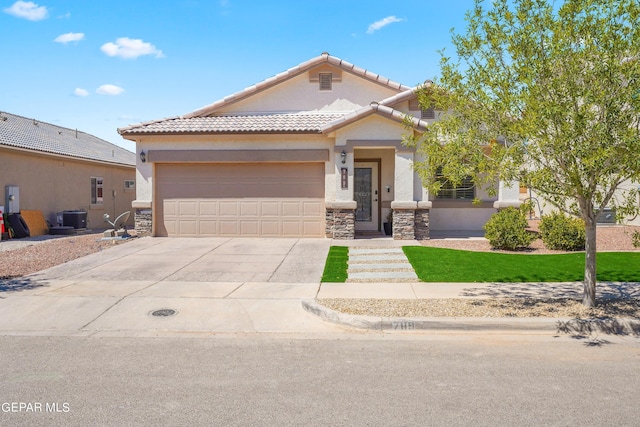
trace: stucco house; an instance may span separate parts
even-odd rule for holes
[[[497,207],[518,204],[518,186],[500,182],[498,197],[490,197],[472,183],[434,195],[428,194],[414,170],[415,151],[402,145],[402,136],[411,130],[406,127],[407,117],[414,132],[425,132],[438,113],[431,110],[421,110],[416,98],[416,88],[409,87],[323,52],[318,56],[247,88],[185,115],[132,125],[118,130],[124,138],[136,142],[137,164],[135,212],[137,232],[159,236],[300,236],[351,239],[361,233],[380,233],[389,213],[393,212],[393,238],[398,239],[428,239],[430,234],[479,230]],[[483,202],[479,206],[472,206],[474,196]]]
[[[82,210],[87,212],[87,228],[108,228],[103,220],[105,212],[113,218],[120,213],[131,210],[131,204],[135,197],[135,154],[125,149],[89,134],[83,132],[0,111],[0,190],[6,194],[0,201],[0,205],[8,205],[9,190],[19,210],[37,210],[42,212],[46,220],[55,226],[57,222],[56,214],[65,210]]]

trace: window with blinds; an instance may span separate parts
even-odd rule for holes
[[[446,179],[439,172],[436,179],[441,182],[442,187],[436,196],[436,199],[441,200],[473,200],[475,197],[475,184],[470,176],[465,177],[459,187],[454,187],[450,181]]]

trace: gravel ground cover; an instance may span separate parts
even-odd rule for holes
[[[90,233],[71,236],[42,236],[31,238],[0,241],[0,279],[14,278],[34,273],[111,247],[115,244],[122,244],[127,241],[102,241],[103,232],[91,232]]]
[[[345,313],[381,317],[512,317],[587,318],[594,317],[598,318],[619,317],[640,319],[640,300],[636,299],[602,301],[596,308],[587,308],[578,301],[565,298],[555,299],[509,298],[497,298],[493,299],[432,299],[410,300],[354,299],[319,299],[318,303],[328,308]]]

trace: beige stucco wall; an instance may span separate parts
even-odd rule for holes
[[[434,208],[430,210],[430,229],[434,231],[480,231],[484,225],[497,210],[493,208],[474,207],[470,202],[466,202],[466,206],[458,208]]]
[[[3,195],[0,201],[0,206],[5,204],[5,186],[18,186],[20,193],[20,210],[41,210],[45,218],[55,226],[56,213],[65,210],[84,210],[88,212],[87,218],[88,228],[100,229],[110,227],[103,220],[103,214],[108,213],[112,220],[120,213],[131,210],[131,204],[135,196],[135,190],[124,190],[124,180],[135,180],[135,168],[79,160],[10,149],[0,148],[0,190]],[[91,205],[91,177],[103,177],[103,205]],[[133,225],[133,214],[128,224]]]
[[[342,71],[342,81],[333,83],[331,91],[319,91],[317,82],[309,82],[309,72],[305,72],[289,80],[284,84],[277,85],[253,95],[245,100],[239,101],[228,106],[224,110],[225,114],[237,112],[266,112],[323,110],[332,111],[353,110],[355,106],[369,105],[373,101],[378,101],[397,94],[397,91],[385,86],[366,80],[361,77]]]
[[[342,128],[337,131],[335,136],[336,140],[336,146],[341,146],[346,145],[348,140],[400,140],[403,134],[407,133],[408,131],[403,124],[381,116],[377,114],[373,114],[365,118]]]

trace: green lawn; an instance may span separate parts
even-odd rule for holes
[[[348,247],[338,246],[331,246],[327,258],[321,282],[339,282],[343,283],[347,280],[348,258]]]
[[[539,255],[493,253],[456,250],[439,248],[406,246],[403,249],[420,280],[424,282],[545,282],[582,281],[584,277],[584,252],[565,254]],[[597,281],[623,281],[640,282],[640,252],[604,252],[597,254]]]

